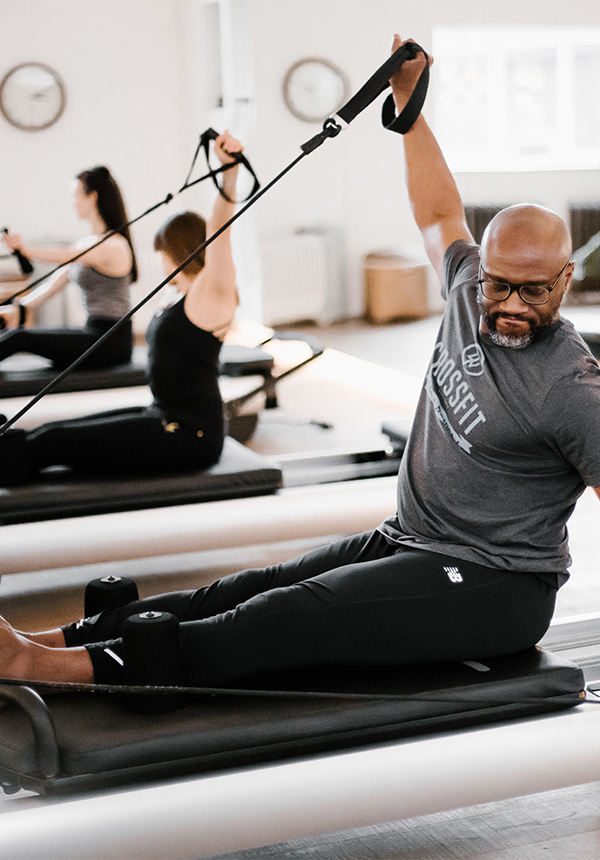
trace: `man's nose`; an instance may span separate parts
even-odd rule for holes
[[[518,290],[514,289],[506,299],[499,303],[503,310],[510,313],[522,313],[530,308],[526,301],[525,303],[519,294]]]

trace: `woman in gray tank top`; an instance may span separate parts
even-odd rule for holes
[[[7,307],[0,308],[0,327],[4,322],[5,330],[0,332],[0,362],[16,352],[27,352],[47,358],[58,368],[65,368],[83,353],[121,317],[130,310],[129,285],[137,280],[137,264],[129,230],[123,226],[128,220],[120,189],[109,170],[102,165],[79,173],[72,183],[73,205],[78,216],[89,223],[90,233],[72,246],[41,247],[24,243],[18,234],[6,233],[3,241],[13,250],[18,250],[28,258],[59,266],[89,247],[76,263],[58,271],[32,291]],[[80,287],[86,312],[86,321],[83,327],[40,328],[27,326],[32,320],[32,312],[67,286],[71,282]],[[129,362],[132,350],[132,333],[130,324],[122,326],[79,367],[84,368],[103,368]],[[97,247],[92,247],[103,235],[112,230],[118,231]]]

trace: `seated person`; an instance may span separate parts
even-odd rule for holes
[[[0,333],[0,362],[17,352],[28,352],[51,360],[56,368],[64,369],[83,353],[130,310],[129,285],[137,280],[137,265],[129,229],[123,226],[128,220],[120,189],[107,167],[99,166],[79,173],[73,181],[73,205],[78,216],[89,223],[90,234],[71,247],[40,247],[24,243],[17,233],[5,233],[3,237],[10,250],[19,251],[28,258],[59,265],[67,262],[86,248],[95,244],[110,230],[119,230],[66,268],[60,269],[31,291],[5,306],[0,306],[0,317],[6,329]],[[66,287],[69,282],[76,283],[81,290],[87,314],[86,324],[82,328],[68,327],[44,328],[27,326],[31,312]],[[129,362],[133,345],[131,322],[123,325],[81,364],[81,368],[104,368]]]
[[[235,315],[238,299],[229,228],[172,279],[178,291],[172,304],[157,311],[148,327],[148,372],[153,401],[149,407],[131,407],[69,420],[50,422],[32,430],[13,429],[0,436],[0,486],[9,486],[33,480],[40,469],[54,465],[66,465],[80,473],[106,475],[148,474],[205,468],[215,463],[220,457],[225,435],[223,404],[219,387],[219,356],[223,338]],[[166,276],[205,242],[206,224],[200,216],[186,212],[173,216],[156,233],[155,246],[162,258]],[[219,230],[233,215],[234,205],[219,195],[215,201],[208,229],[209,235]],[[241,144],[227,132],[217,138],[215,148],[222,163],[233,162],[231,153],[242,152]],[[224,173],[224,190],[230,199],[235,199],[237,165]]]
[[[491,221],[478,248],[470,235],[458,189],[422,114],[403,138],[409,198],[430,259],[441,280],[446,307],[399,474],[396,512],[372,531],[347,537],[282,564],[239,572],[198,590],[152,596],[63,627],[36,633],[20,633],[4,621],[0,628],[0,675],[34,681],[123,682],[121,630],[125,617],[149,610],[171,612],[180,622],[180,664],[183,684],[225,686],[254,673],[299,667],[394,665],[490,658],[526,650],[537,643],[550,625],[558,589],[567,581],[570,561],[566,523],[587,484],[600,496],[600,369],[571,324],[558,311],[572,274],[570,233],[561,217],[542,207],[524,203],[504,210]],[[426,60],[421,54],[403,64],[391,81],[398,111],[404,107]],[[393,51],[403,43],[395,36]]]

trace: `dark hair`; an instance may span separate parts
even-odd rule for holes
[[[97,166],[80,172],[76,177],[81,183],[86,194],[97,192],[97,204],[98,212],[108,230],[114,230],[124,236],[130,247],[132,255],[131,281],[136,282],[138,275],[137,262],[129,228],[126,226],[128,219],[122,195],[118,185],[106,166]]]
[[[206,222],[200,215],[191,211],[184,211],[174,215],[165,222],[156,233],[154,239],[154,250],[166,252],[176,265],[180,264],[206,241]],[[204,250],[183,269],[189,275],[194,275],[201,271],[205,263],[205,254]]]

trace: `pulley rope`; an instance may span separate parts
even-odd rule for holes
[[[210,244],[227,229],[301,160],[321,145],[327,138],[337,136],[345,126],[331,117],[324,121],[322,131],[301,146],[301,153],[263,188],[255,193],[237,213],[194,251],[133,308],[119,320],[67,368],[60,373],[52,380],[20,410],[0,427],[0,437],[44,396],[50,392],[139,310]],[[397,49],[368,80],[360,90],[335,114],[346,126],[379,95],[390,85],[389,80],[407,60],[414,59],[418,53],[428,54],[416,43],[409,42]],[[402,126],[402,133],[406,132],[418,116],[425,99],[428,81],[428,61],[407,104],[394,122]]]

